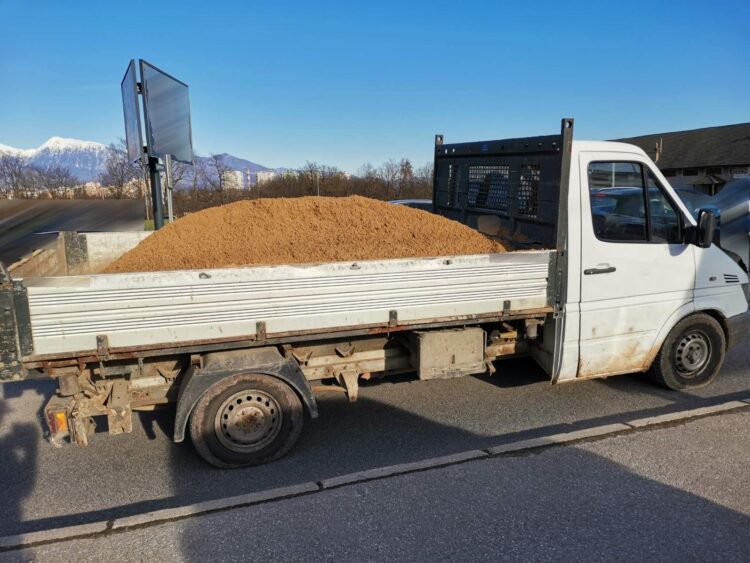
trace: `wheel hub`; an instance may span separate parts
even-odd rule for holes
[[[711,348],[710,342],[706,335],[698,331],[693,331],[685,335],[678,343],[676,350],[675,364],[679,373],[684,377],[690,377],[695,375],[703,369],[708,361],[710,356]]]
[[[234,394],[226,399],[217,411],[214,425],[217,438],[229,449],[240,452],[246,452],[258,450],[264,447],[274,440],[281,430],[282,420],[282,411],[274,398],[265,392],[257,390],[245,390]]]

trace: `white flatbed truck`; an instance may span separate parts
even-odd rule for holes
[[[646,371],[659,383],[676,390],[708,384],[718,374],[727,348],[745,333],[750,322],[748,278],[744,270],[713,243],[715,218],[707,211],[696,222],[643,150],[621,143],[573,141],[573,120],[564,119],[558,135],[449,145],[436,136],[433,211],[524,248],[501,254],[119,274],[95,274],[146,235],[64,233],[57,247],[14,268],[0,267],[0,375],[6,382],[31,377],[56,377],[59,389],[44,409],[52,441],[87,445],[97,417],[106,417],[109,434],[132,431],[132,411],[176,402],[174,441],[181,442],[189,434],[198,452],[213,466],[233,467],[266,463],[287,453],[298,439],[306,415],[317,418],[316,393],[336,390],[356,401],[360,380],[409,372],[424,380],[491,372],[502,377],[500,359],[527,354],[537,361],[555,384]]]

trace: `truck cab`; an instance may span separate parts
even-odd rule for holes
[[[573,119],[562,120],[561,135],[446,145],[441,134],[436,136],[434,201],[436,212],[461,221],[518,248],[556,248],[554,278],[548,281],[557,301],[554,322],[545,324],[545,350],[531,353],[549,371],[553,383],[649,371],[659,383],[676,390],[704,385],[716,377],[726,349],[748,331],[748,274],[712,240],[714,227],[711,212],[703,212],[704,225],[700,225],[650,158],[637,146],[617,142],[581,141],[572,139]]]
[[[698,226],[693,216],[649,157],[638,147],[621,143],[574,141],[571,163],[570,195],[568,200],[570,265],[568,280],[568,299],[566,305],[566,340],[573,338],[578,341],[578,353],[565,360],[559,379],[599,377],[648,369],[659,357],[660,350],[675,327],[693,316],[697,324],[691,328],[685,328],[672,344],[673,368],[669,383],[679,386],[693,386],[705,383],[710,378],[713,348],[726,346],[737,336],[735,324],[746,323],[748,277],[741,267],[714,243],[702,248],[696,237]],[[724,341],[715,334],[717,325],[723,333]],[[602,201],[612,207],[602,211]]]

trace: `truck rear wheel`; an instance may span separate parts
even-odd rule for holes
[[[657,383],[672,390],[681,390],[695,388],[707,385],[715,379],[723,363],[726,349],[726,337],[720,324],[711,316],[704,314],[696,314],[685,318],[674,327],[667,337],[649,372],[650,377]]]
[[[190,433],[195,448],[208,463],[221,468],[231,468],[261,464],[280,458],[290,450],[300,436],[304,420],[302,403],[293,389],[283,382],[271,376],[260,374],[239,374],[227,378],[211,386],[198,401],[190,416]]]

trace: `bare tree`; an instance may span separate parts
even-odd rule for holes
[[[404,158],[399,162],[398,183],[398,195],[409,194],[412,190],[414,182],[414,176],[413,167],[409,159]]]
[[[7,199],[22,197],[22,193],[24,189],[25,171],[26,166],[24,160],[19,156],[8,154],[0,154],[0,196]]]
[[[320,182],[321,166],[316,162],[306,161],[304,165],[298,170],[299,178],[302,182],[303,195],[317,195]]]
[[[225,163],[225,154],[210,154],[206,161],[206,165],[204,168],[204,178],[208,186],[215,191],[222,193],[225,186],[226,173],[230,170],[229,166]]]
[[[357,171],[357,176],[361,178],[375,178],[377,175],[377,170],[371,163],[367,162],[361,165]]]
[[[139,178],[141,171],[138,165],[130,162],[124,147],[125,143],[121,138],[118,144],[113,143],[108,146],[108,155],[104,166],[104,170],[99,177],[99,181],[102,186],[108,188],[114,199],[122,199],[126,194],[127,188],[130,183]]]
[[[199,156],[195,155],[194,159],[193,172],[191,180],[191,187],[193,194],[197,193],[198,188],[204,185],[205,178],[208,173],[206,159]]]
[[[401,173],[401,163],[391,159],[382,164],[378,170],[378,175],[384,184],[385,190],[385,198],[386,200],[390,199],[396,195],[399,180]]]
[[[415,173],[415,177],[418,181],[423,182],[427,182],[431,184],[433,180],[433,162],[427,162],[422,166],[417,169]]]
[[[184,186],[182,185],[187,182],[191,166],[191,165],[172,159],[172,177],[173,187],[177,189]]]
[[[68,197],[70,192],[78,183],[76,178],[71,174],[69,170],[61,166],[56,166],[46,169],[48,170],[41,171],[40,178],[43,189],[48,193],[50,198]]]

